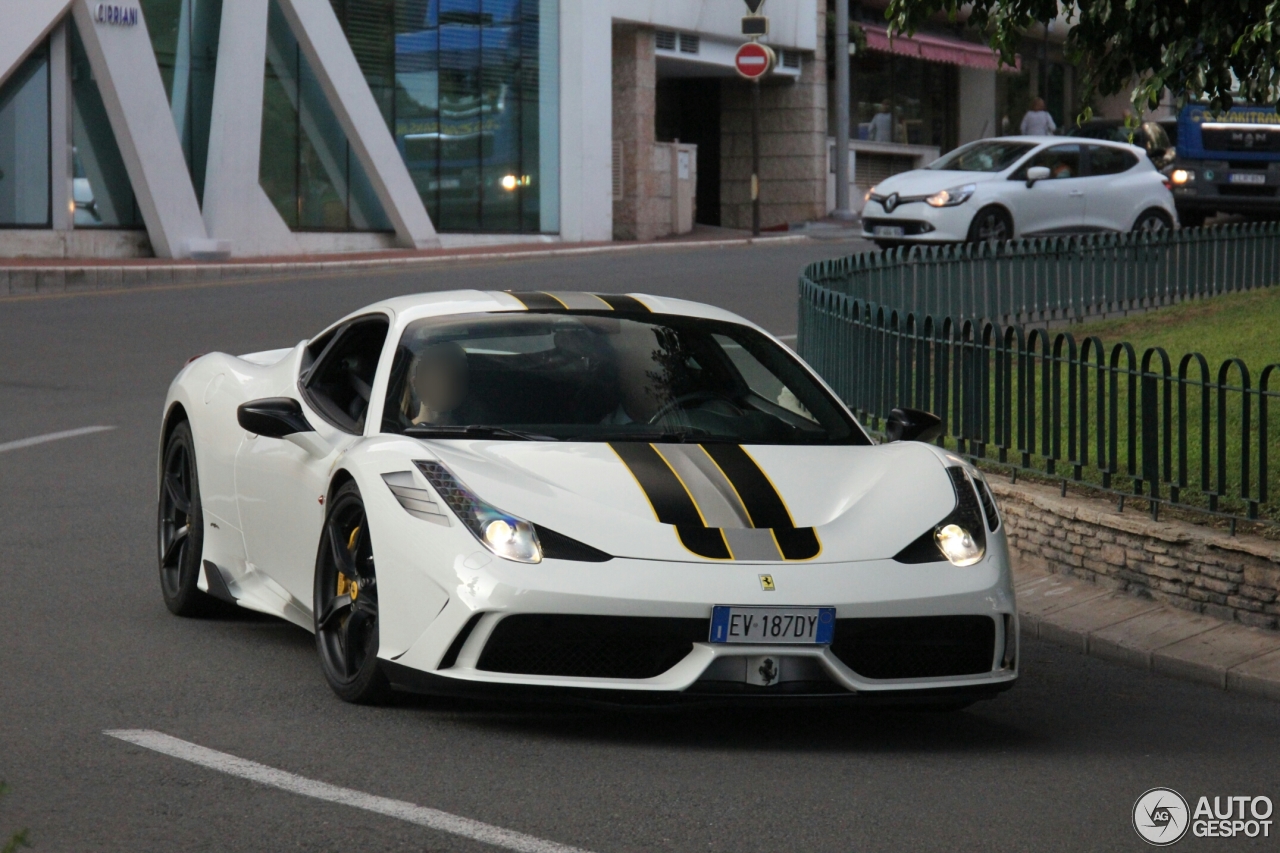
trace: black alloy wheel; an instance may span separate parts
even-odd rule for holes
[[[1167,230],[1173,227],[1171,218],[1163,211],[1156,209],[1148,209],[1139,216],[1134,225],[1133,232],[1154,232]]]
[[[215,605],[215,600],[197,588],[203,549],[203,519],[197,473],[194,440],[188,423],[184,421],[175,426],[165,444],[163,457],[158,505],[158,535],[159,571],[164,602],[170,611],[179,616],[207,615]]]
[[[386,700],[390,691],[389,683],[378,665],[378,597],[374,559],[369,528],[359,489],[354,482],[348,482],[332,496],[326,516],[317,558],[314,592],[315,633],[321,663],[326,679],[336,694],[345,701],[360,704],[376,704]]]
[[[995,242],[1000,243],[1013,239],[1013,222],[1008,212],[999,207],[991,206],[980,210],[975,216],[971,224],[968,235],[968,242]]]

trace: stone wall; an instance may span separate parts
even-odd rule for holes
[[[622,198],[613,201],[613,229],[615,240],[653,240],[660,234],[660,220],[664,212],[653,198],[653,148],[655,136],[656,65],[654,32],[652,28],[615,24],[613,28],[612,62],[613,88],[612,116],[614,144],[621,147]]]
[[[1180,521],[1154,521],[1146,514],[1132,509],[1121,513],[1112,501],[1072,494],[1062,498],[1056,488],[1025,484],[1011,484],[997,476],[989,480],[1000,505],[1013,561],[1018,566],[1072,575],[1199,613],[1252,626],[1274,629],[1280,624],[1280,543],[1252,535],[1231,536],[1227,532]]]
[[[760,189],[762,228],[826,217],[827,149],[827,76],[824,50],[820,48],[816,54],[803,54],[800,78],[794,82],[776,79],[761,84],[762,107]],[[722,83],[721,150],[721,225],[732,228],[750,228],[753,220],[750,190],[751,164],[751,88],[752,84],[733,78]],[[818,14],[818,46],[825,44],[825,14]]]

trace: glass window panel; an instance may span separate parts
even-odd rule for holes
[[[140,228],[144,225],[133,194],[130,180],[78,30],[73,23],[71,27],[71,49],[73,104],[73,192],[76,208],[74,220],[76,227]]]
[[[440,96],[438,5],[424,0],[397,0],[396,87],[394,131],[398,145],[419,193],[434,223],[439,227],[439,158],[440,136],[439,112]]]
[[[520,0],[482,0],[483,17],[481,55],[481,130],[483,149],[481,211],[484,231],[520,231],[520,199],[527,176],[522,165],[521,78]]]
[[[481,229],[480,198],[485,139],[482,133],[483,103],[484,95],[481,62],[482,13],[480,0],[441,0],[439,33],[440,99],[439,228],[443,230],[472,231]]]
[[[0,88],[0,226],[50,227],[51,223],[50,199],[49,84],[48,46],[47,42],[30,55]]]
[[[175,124],[198,198],[202,199],[207,156],[222,0],[142,0],[141,4]]]
[[[389,230],[389,223],[367,177],[351,150],[348,141],[309,62],[302,52],[277,3],[270,6],[260,179],[262,186],[290,227],[299,230]]]

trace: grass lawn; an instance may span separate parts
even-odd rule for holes
[[[1131,342],[1140,358],[1146,348],[1160,346],[1167,352],[1174,370],[1182,356],[1192,351],[1204,355],[1214,373],[1227,358],[1240,357],[1249,368],[1254,381],[1266,365],[1280,362],[1280,286],[1242,293],[1225,295],[1155,310],[1142,314],[1072,326],[1070,330],[1079,342],[1085,335],[1098,335],[1107,347],[1121,341]]]

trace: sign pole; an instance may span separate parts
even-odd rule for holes
[[[768,34],[768,19],[758,13],[765,0],[745,0],[750,14],[743,19],[743,34],[751,39],[736,51],[734,63],[738,74],[747,80],[751,86],[751,172],[750,191],[752,206],[752,236],[759,236],[761,232],[760,179],[761,79],[773,70],[777,56],[768,46],[759,44],[760,37]]]
[[[833,60],[836,64],[835,73],[836,130],[835,139],[835,202],[834,219],[851,220],[853,216],[850,206],[849,181],[850,103],[849,32],[849,0],[836,0],[835,49]]]
[[[751,128],[752,162],[751,188],[752,208],[752,230],[753,236],[759,236],[761,232],[761,220],[759,183],[760,161],[760,140],[761,86],[759,77],[750,83],[752,90]]]

